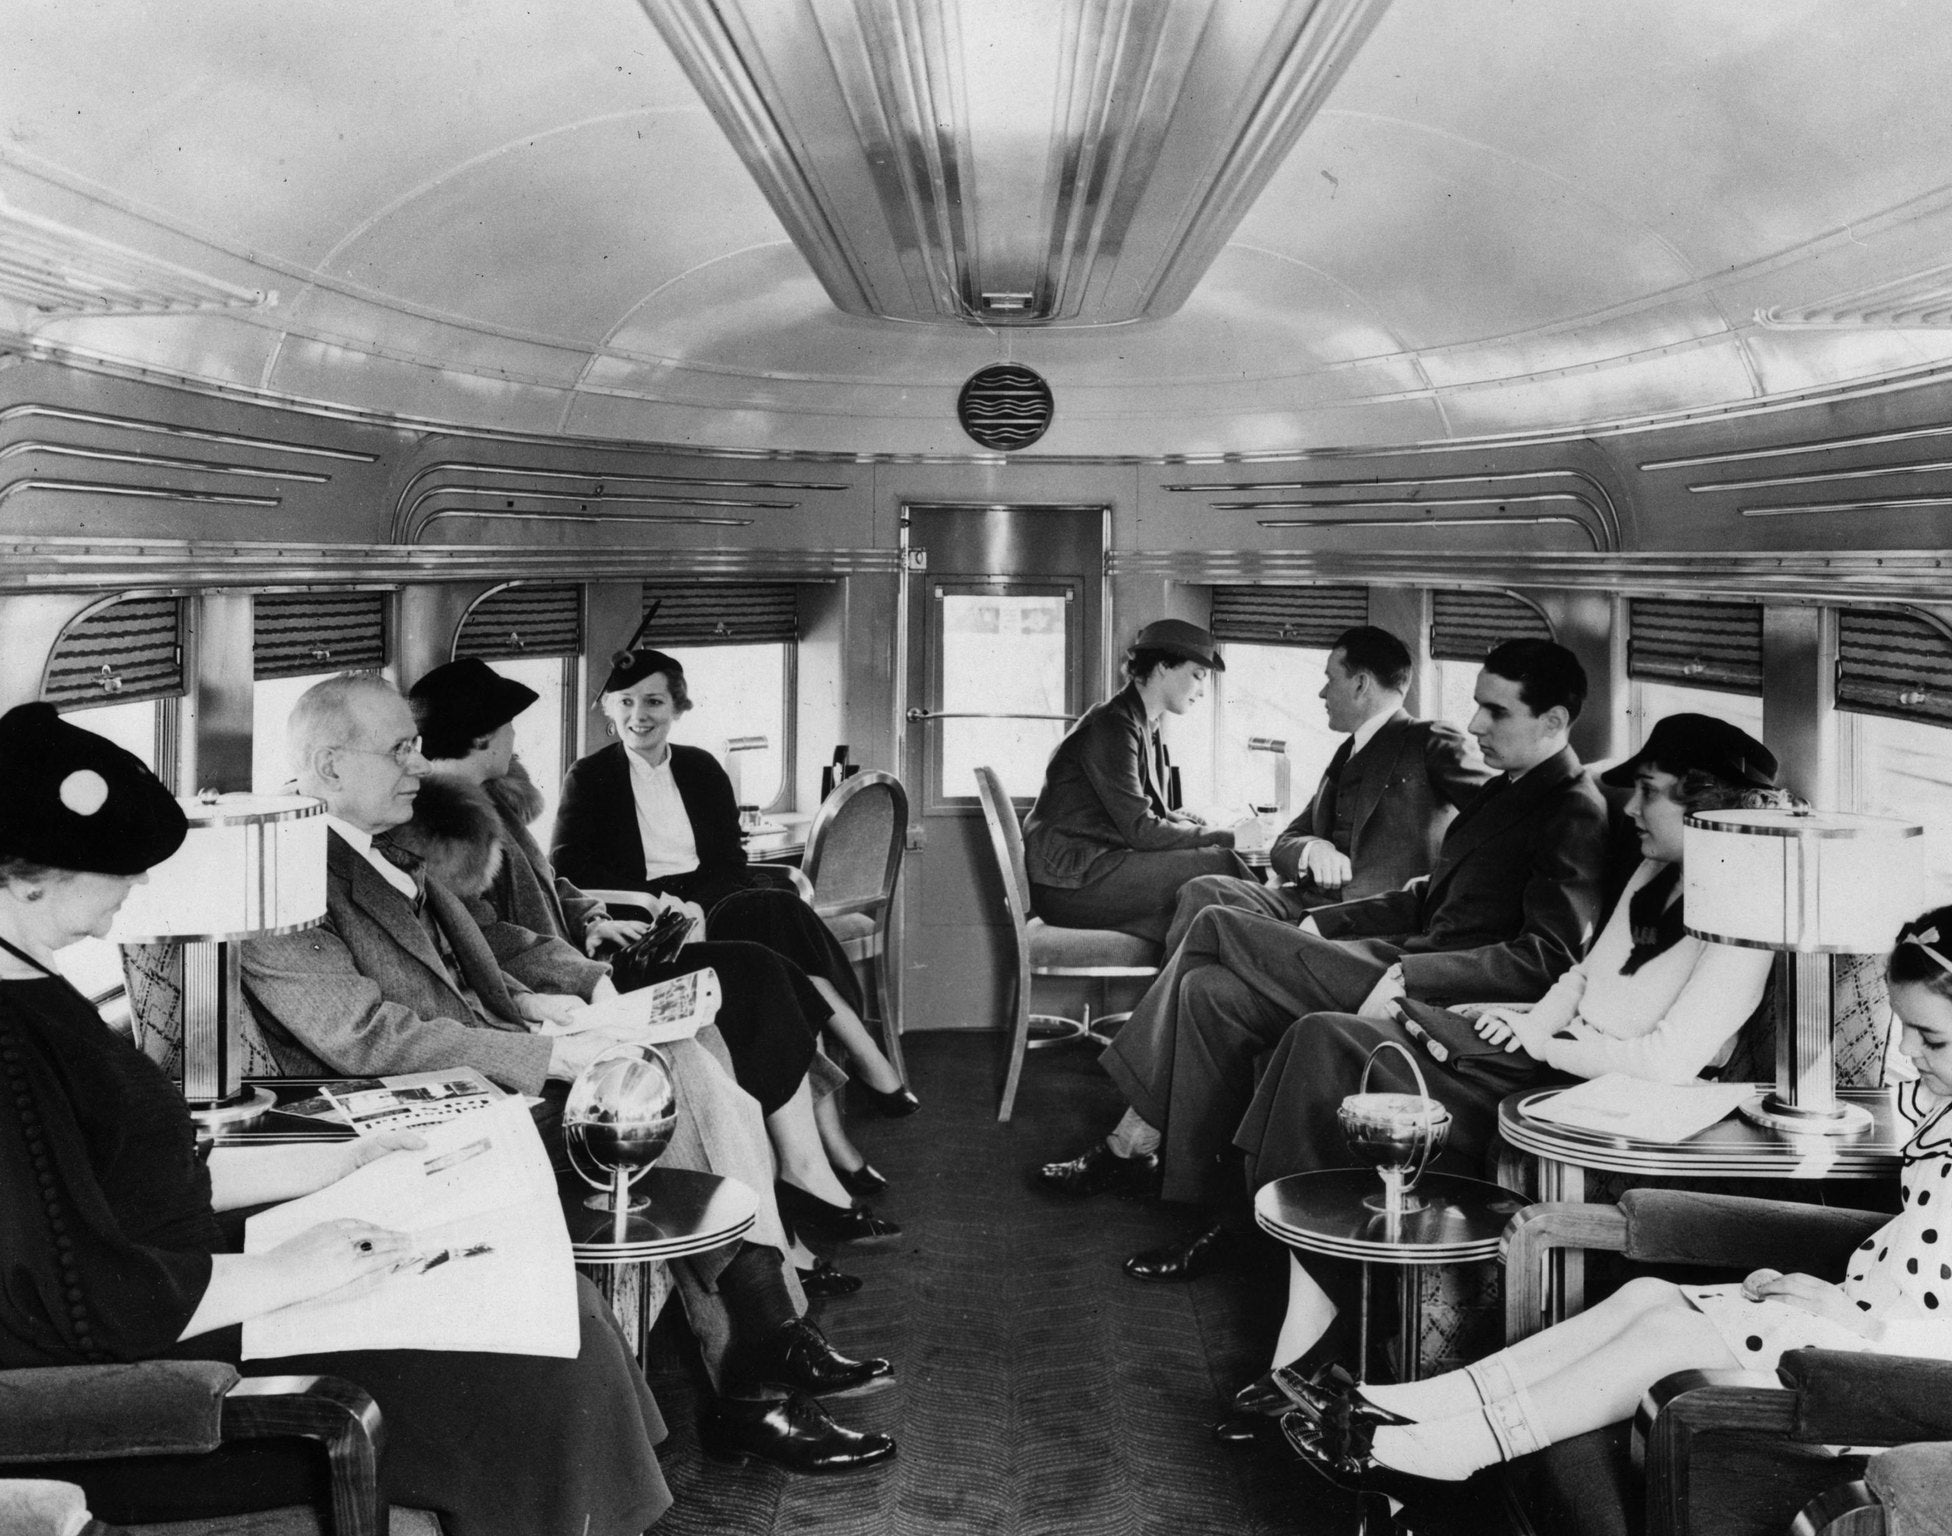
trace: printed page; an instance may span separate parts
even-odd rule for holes
[[[342,1085],[323,1090],[323,1097],[336,1107],[340,1115],[359,1135],[373,1135],[384,1131],[421,1128],[443,1122],[507,1098],[505,1092],[471,1067],[386,1077],[377,1084]]]
[[[1754,1085],[1738,1083],[1662,1084],[1613,1072],[1526,1104],[1527,1117],[1644,1141],[1671,1143],[1683,1141],[1725,1118],[1755,1093]]]
[[[720,1007],[720,985],[715,970],[706,968],[587,1006],[574,1024],[563,1027],[546,1025],[538,1032],[551,1035],[605,1031],[635,1042],[655,1044],[690,1038],[704,1025],[713,1022]]]

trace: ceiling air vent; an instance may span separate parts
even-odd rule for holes
[[[13,208],[0,199],[0,299],[11,300],[43,314],[157,314],[254,307],[276,303],[276,292],[236,286]]]
[[[1018,364],[997,364],[978,370],[964,385],[958,399],[958,418],[967,434],[984,447],[1008,451],[1026,447],[1038,440],[1049,426],[1054,412],[1053,394],[1045,380],[1035,372]]]

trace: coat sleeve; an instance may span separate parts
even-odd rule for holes
[[[586,887],[636,888],[644,884],[640,858],[635,872],[620,862],[616,849],[619,837],[636,843],[637,831],[627,796],[621,804],[606,789],[601,771],[592,769],[593,757],[574,763],[565,779],[551,835],[550,860],[559,875]]]
[[[1426,779],[1435,797],[1460,811],[1492,776],[1489,768],[1472,752],[1469,738],[1460,730],[1447,722],[1431,721],[1424,742],[1424,755]]]
[[[455,1018],[422,1016],[403,1005],[386,1000],[377,984],[358,971],[352,953],[328,922],[323,926],[287,935],[246,940],[242,950],[243,985],[257,1012],[284,1030],[333,1071],[352,1076],[376,1076],[472,1066],[506,1089],[533,1094],[541,1090],[553,1050],[549,1040],[517,1030],[476,1026]]]
[[[573,939],[584,940],[591,925],[608,920],[609,914],[604,902],[586,893],[566,879],[558,876],[555,882],[555,891],[563,909],[566,924]]]
[[[1541,998],[1556,979],[1583,957],[1597,930],[1606,835],[1605,810],[1597,796],[1569,791],[1550,809],[1544,808],[1532,827],[1521,896],[1521,920],[1517,933],[1508,941],[1455,950],[1408,953],[1399,960],[1408,995],[1422,1000],[1529,1001]]]
[[[19,1365],[129,1361],[157,1356],[173,1346],[201,1300],[212,1270],[210,1254],[151,1247],[132,1240],[119,1226],[95,1175],[84,1135],[72,1112],[72,1091],[107,1091],[108,1085],[77,1085],[28,1033],[0,1018],[0,1075],[15,1111],[0,1116],[0,1345],[0,1360]]]
[[[1423,896],[1428,883],[1427,877],[1419,877],[1402,888],[1351,901],[1317,908],[1310,914],[1322,936],[1330,939],[1383,938],[1414,934],[1421,929],[1423,917]]]
[[[1099,715],[1088,739],[1080,743],[1079,767],[1123,846],[1140,851],[1160,851],[1208,846],[1232,846],[1232,832],[1170,821],[1155,814],[1144,788],[1140,756],[1145,744],[1122,714],[1107,711]]]
[[[465,903],[502,971],[533,991],[573,995],[586,999],[598,981],[609,974],[609,965],[590,959],[578,949],[553,935],[545,935],[502,919],[493,906],[478,897]]]
[[[1317,810],[1323,787],[1318,783],[1315,793],[1297,816],[1278,834],[1270,850],[1270,864],[1283,880],[1292,884],[1300,884],[1302,879],[1301,860],[1306,844],[1318,836],[1314,829]]]

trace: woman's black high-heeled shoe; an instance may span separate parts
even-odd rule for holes
[[[842,1207],[833,1205],[795,1186],[782,1182],[775,1182],[776,1202],[787,1223],[799,1231],[837,1241],[866,1241],[900,1234],[901,1228],[896,1222],[877,1216],[870,1208],[862,1206]]]
[[[841,1184],[853,1195],[864,1198],[876,1194],[887,1187],[888,1179],[869,1164],[864,1163],[853,1170],[835,1169],[836,1176]]]
[[[1316,1474],[1344,1491],[1380,1493],[1401,1501],[1455,1491],[1462,1484],[1413,1474],[1376,1462],[1371,1449],[1376,1423],[1368,1420],[1351,1420],[1341,1436],[1297,1411],[1280,1419],[1282,1434],[1297,1457]]]
[[[859,1078],[850,1079],[851,1098],[856,1107],[868,1109],[884,1118],[903,1118],[921,1109],[920,1100],[903,1084],[892,1090],[875,1089]]]
[[[1372,1428],[1416,1422],[1363,1398],[1358,1382],[1339,1364],[1330,1364],[1311,1376],[1303,1376],[1294,1366],[1278,1368],[1270,1374],[1273,1383],[1297,1412],[1308,1416],[1322,1426],[1343,1425],[1356,1420],[1367,1422]]]
[[[1341,1363],[1356,1353],[1358,1330],[1342,1313],[1337,1315],[1311,1347],[1285,1365],[1272,1368],[1237,1391],[1230,1400],[1224,1417],[1212,1425],[1212,1436],[1223,1443],[1244,1443],[1260,1438],[1274,1420],[1289,1412],[1310,1407],[1298,1393],[1298,1383],[1328,1380],[1331,1372],[1353,1388],[1354,1382]]]

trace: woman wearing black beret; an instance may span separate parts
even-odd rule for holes
[[[177,1357],[238,1361],[243,1321],[381,1274],[406,1252],[406,1236],[351,1218],[320,1224],[263,1255],[231,1253],[215,1213],[304,1195],[418,1139],[404,1136],[286,1147],[200,1149],[186,1107],[170,1080],[57,973],[54,952],[87,936],[103,937],[131,887],[184,842],[186,817],[161,784],[134,755],[61,719],[48,704],[25,704],[0,717],[0,1096],[0,1369]],[[389,1502],[436,1509],[453,1536],[636,1536],[671,1503],[653,1447],[666,1433],[655,1402],[600,1296],[579,1280],[580,1354],[570,1359],[460,1352],[362,1351],[252,1362],[255,1374],[333,1374],[368,1390],[385,1416],[382,1488]],[[153,1463],[131,1470],[69,1463],[60,1475],[85,1484],[95,1505],[131,1520],[171,1518],[200,1493]],[[257,1507],[294,1502],[292,1489],[275,1485],[236,1494]],[[207,1485],[209,1471],[175,1475]]]

